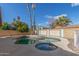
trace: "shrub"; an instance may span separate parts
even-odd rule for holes
[[[28,32],[29,30],[28,25],[27,24],[20,21],[20,17],[18,17],[17,20],[15,18],[14,20],[12,24],[13,24],[17,31],[22,32]]]
[[[29,31],[28,26],[27,24],[23,24],[21,30],[23,32],[28,32]]]
[[[1,29],[5,30],[9,30],[10,28],[9,24],[6,22],[5,21],[2,25]]]
[[[21,23],[21,25],[17,27],[17,31],[24,32],[28,32],[29,31],[28,26],[27,24],[23,23]]]

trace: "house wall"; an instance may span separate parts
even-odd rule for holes
[[[74,39],[74,32],[75,30],[79,30],[79,28],[67,28],[65,29],[64,30],[64,37],[70,39]]]
[[[74,29],[72,29],[66,28],[68,29],[64,29],[64,35],[63,33],[64,37],[64,38],[71,39],[75,38],[74,37]]]

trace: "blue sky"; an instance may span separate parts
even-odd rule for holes
[[[35,12],[36,16],[36,23],[39,24],[45,25],[47,21],[48,23],[49,19],[59,17],[57,16],[62,16],[62,15],[66,16],[70,19],[72,19],[70,20],[74,23],[72,24],[79,24],[79,4],[73,4],[69,3],[71,4],[67,3],[45,3],[43,4],[39,3],[41,4],[36,4],[36,8]],[[30,24],[29,16],[27,8],[27,4],[17,3],[19,4],[13,3],[7,3],[3,4],[4,3],[0,4],[0,5],[2,9],[2,20],[5,22],[11,23],[13,20],[13,18],[17,18],[15,17],[20,16],[21,17],[21,21],[25,22],[29,24]]]

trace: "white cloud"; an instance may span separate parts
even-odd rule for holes
[[[67,14],[59,14],[61,15],[54,16],[46,15],[45,18],[52,19],[53,20],[57,19],[62,16],[67,16]]]
[[[72,3],[71,6],[74,7],[79,6],[79,3]]]
[[[60,14],[62,15],[54,16],[53,19],[57,19],[62,16],[67,16],[67,14]]]
[[[49,19],[47,23],[46,21],[45,24],[49,24],[50,22],[50,25],[52,21],[53,22],[57,19],[62,16],[65,16],[66,18],[67,14],[59,14],[61,15],[53,16],[47,15],[44,17]]]

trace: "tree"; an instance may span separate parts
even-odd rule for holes
[[[18,15],[16,20],[14,17],[13,22],[12,24],[16,27],[22,26],[21,25],[20,17]]]
[[[72,21],[66,17],[64,16],[62,16],[60,17],[53,22],[52,23],[53,28],[54,27],[59,26],[63,27],[69,25]]]
[[[29,31],[28,26],[27,24],[23,23],[21,28],[21,32],[28,32]]]
[[[10,28],[9,24],[6,22],[3,23],[1,28],[4,30],[9,30]]]
[[[27,4],[27,6],[30,18],[30,25],[31,29],[30,27],[31,31],[31,32],[35,33],[36,26],[35,15],[35,11],[36,7],[35,3],[31,3],[33,4]]]
[[[37,29],[36,28],[36,26],[35,15],[36,4],[34,3],[32,3],[32,7],[33,15],[33,30]]]
[[[29,30],[28,25],[22,22],[21,21],[21,25],[17,27],[17,31],[22,32],[28,32]]]
[[[21,18],[19,17],[18,16],[16,21],[16,19],[14,19],[13,24],[15,27],[17,31],[22,32],[28,32],[29,30],[28,25],[25,23],[20,21]]]
[[[29,13],[30,19],[30,29],[33,30],[33,23],[32,14],[30,6],[30,4],[27,4],[27,8]]]

